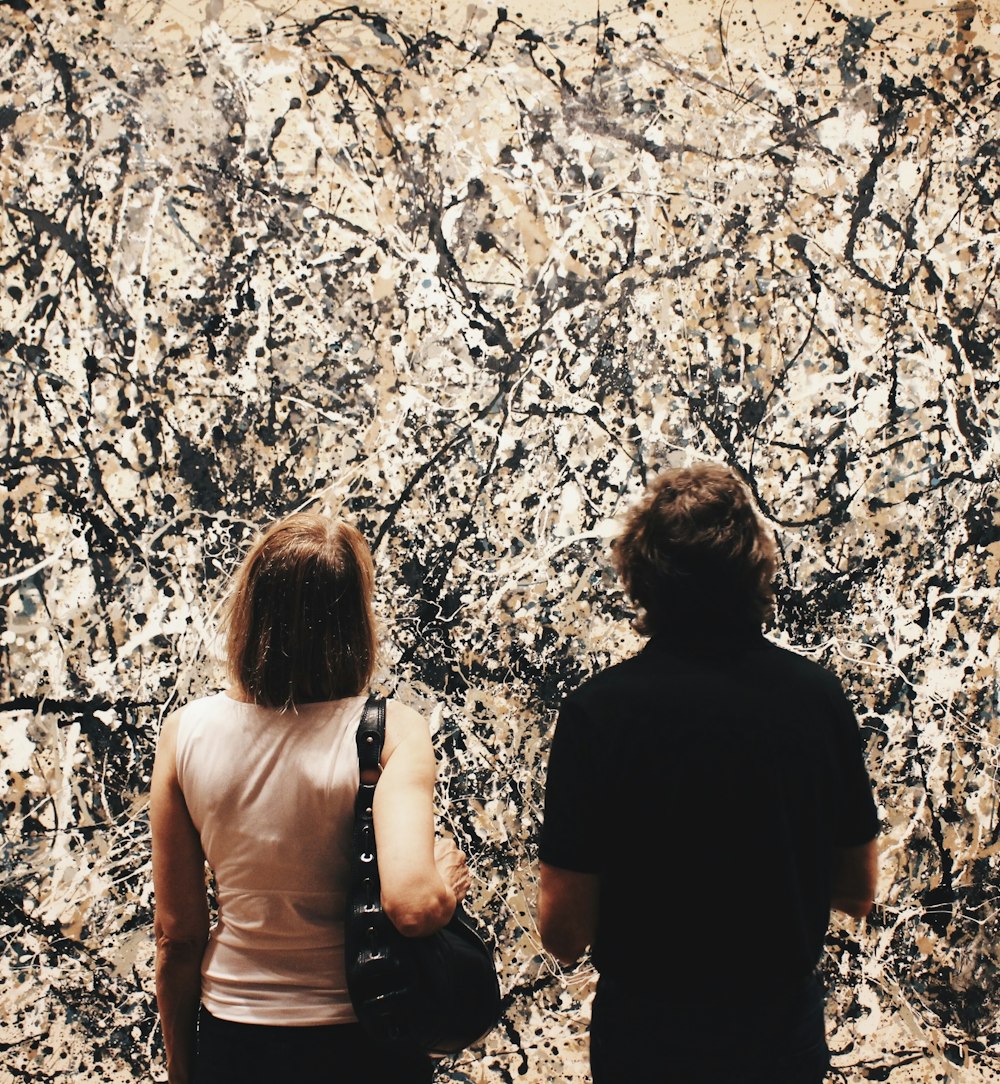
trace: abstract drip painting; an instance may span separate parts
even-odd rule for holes
[[[499,945],[504,1021],[481,1044],[439,1068],[439,1080],[488,1084],[585,1082],[592,967],[562,968],[542,950],[533,922],[543,770],[560,696],[589,673],[641,645],[607,552],[621,515],[660,468],[705,458],[733,465],[748,481],[780,544],[778,611],[771,637],[832,667],[858,711],[883,827],[879,899],[866,923],[834,919],[824,961],[834,1082],[1000,1081],[1000,723],[997,700],[1000,404],[1000,3],[971,0],[563,0],[326,4],[305,0],[1,0],[0,5],[0,501],[0,813],[0,1081],[134,1082],[166,1079],[153,990],[148,791],[153,748],[166,712],[223,681],[215,625],[224,583],[257,527],[304,506],[349,516],[374,547],[383,655],[377,686],[424,712],[432,725],[446,825],[470,854],[473,908]],[[646,871],[698,900],[665,845]],[[734,810],[732,839],[715,840],[720,864],[743,840]],[[740,897],[756,886],[733,885],[732,922],[740,923]],[[678,936],[646,915],[647,936]],[[705,764],[706,801],[723,801]]]

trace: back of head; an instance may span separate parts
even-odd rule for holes
[[[639,629],[647,633],[681,632],[684,627],[719,633],[757,627],[767,620],[772,610],[775,546],[771,533],[754,508],[749,490],[734,471],[723,465],[704,463],[684,468],[671,468],[658,475],[628,516],[623,532],[614,542],[614,561],[629,595],[641,610]]]
[[[359,695],[367,689],[374,668],[377,646],[371,602],[374,582],[372,558],[365,539],[352,525],[313,513],[295,513],[270,525],[255,541],[235,574],[224,617],[230,677],[246,697],[261,706],[278,707]]]

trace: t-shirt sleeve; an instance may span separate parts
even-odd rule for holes
[[[564,702],[559,713],[549,755],[545,783],[543,818],[539,840],[539,859],[549,865],[577,872],[598,873],[597,845],[600,837],[598,817],[600,781],[594,768],[595,755],[591,744],[589,720],[582,711],[570,703]]]
[[[842,788],[834,841],[840,847],[857,846],[869,842],[877,836],[879,827],[878,814],[871,781],[866,767],[864,746],[854,711],[838,681],[834,695],[834,708],[837,731],[837,746],[840,759],[840,777]]]

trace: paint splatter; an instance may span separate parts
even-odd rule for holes
[[[506,1021],[480,1048],[440,1074],[452,1081],[585,1080],[591,970],[562,970],[542,953],[532,920],[541,769],[561,692],[638,644],[606,550],[616,519],[658,467],[704,456],[735,464],[750,480],[783,550],[777,638],[834,666],[851,692],[864,728],[886,831],[880,907],[864,929],[835,925],[825,962],[836,1080],[1000,1080],[997,765],[998,407],[998,20],[987,4],[780,5],[732,0],[706,13],[638,0],[577,15],[464,3],[419,20],[386,6],[6,2],[0,9],[5,53],[0,78],[2,533],[0,648],[3,845],[0,1065],[4,1080],[114,1081],[164,1079],[153,997],[146,795],[157,725],[169,707],[221,679],[212,628],[224,580],[257,524],[307,503],[352,516],[375,545],[386,658],[380,683],[428,714],[435,731],[448,822],[472,855],[474,901],[502,948]]]

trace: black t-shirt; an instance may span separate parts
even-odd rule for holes
[[[823,667],[773,644],[757,632],[709,651],[689,651],[656,636],[635,656],[594,676],[563,701],[549,755],[539,857],[550,866],[600,875],[600,913],[592,954],[598,972],[659,995],[734,994],[743,989],[781,988],[809,974],[819,961],[829,922],[833,849],[862,844],[876,838],[878,821],[856,719],[837,678]]]

